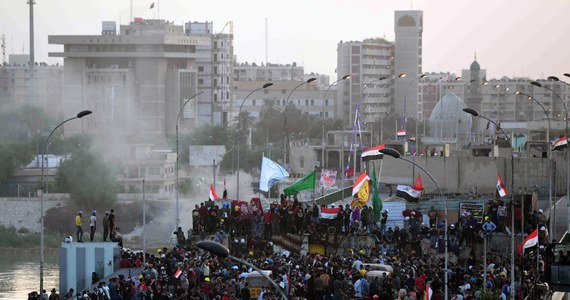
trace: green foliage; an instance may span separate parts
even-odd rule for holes
[[[14,173],[17,169],[21,168],[25,164],[29,163],[33,156],[31,144],[27,143],[0,143],[0,183],[4,182],[10,178]]]
[[[15,227],[6,227],[0,224],[0,239],[2,242],[3,247],[18,248],[24,248],[28,249],[30,248],[37,247],[40,243],[40,233],[18,233]],[[62,239],[60,234],[54,233],[47,231],[44,236],[44,240],[46,248],[57,248],[61,246]]]
[[[73,202],[77,207],[81,207],[85,211],[89,211],[97,206],[108,207],[114,207],[116,203],[118,187],[116,180],[116,171],[107,166],[100,155],[91,150],[89,143],[84,139],[82,139],[83,143],[73,149],[71,158],[62,162],[56,180],[56,184],[60,192],[69,193]]]

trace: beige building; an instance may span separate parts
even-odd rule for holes
[[[59,57],[64,59],[63,107],[65,116],[75,115],[79,111],[86,109],[92,110],[94,115],[77,122],[70,122],[65,125],[67,132],[72,133],[80,131],[102,137],[112,142],[147,143],[164,146],[168,135],[174,135],[177,117],[184,102],[197,92],[196,47],[210,45],[210,38],[202,36],[189,36],[185,34],[184,27],[164,20],[148,20],[136,18],[129,25],[120,25],[120,31],[116,32],[114,22],[103,22],[102,35],[53,35],[48,37],[49,43],[63,45],[62,52],[49,52],[49,57]],[[185,106],[180,122],[181,131],[198,124],[198,105],[201,95]]]
[[[54,119],[58,119],[62,118],[62,106],[61,99],[62,95],[63,69],[60,65],[48,65],[44,63],[36,63],[34,70],[34,93],[32,93],[29,64],[30,56],[25,53],[20,55],[9,55],[9,60],[6,65],[0,66],[0,98],[7,102],[18,106],[25,105],[33,105],[39,107],[50,117]]]

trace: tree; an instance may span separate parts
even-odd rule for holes
[[[91,150],[90,143],[85,143],[72,152],[71,158],[63,161],[60,165],[56,180],[56,185],[59,191],[69,193],[72,201],[77,207],[87,211],[94,209],[104,210],[114,207],[116,203],[118,187],[116,180],[116,172],[103,161],[102,157]]]

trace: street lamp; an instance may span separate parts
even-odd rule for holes
[[[238,119],[238,126],[237,147],[237,177],[236,196],[238,201],[240,199],[239,192],[239,188],[240,160],[240,146],[241,124],[241,116],[240,118],[242,108],[245,102],[249,97],[250,96],[257,91],[267,88],[273,85],[273,83],[271,82],[267,82],[260,87],[254,90],[247,95],[242,101],[239,108],[237,117]]]
[[[429,176],[434,183],[438,192],[443,199],[444,203],[445,224],[444,237],[445,244],[444,265],[444,284],[445,290],[444,299],[447,300],[448,298],[448,262],[449,258],[448,253],[448,215],[447,202],[438,184],[431,174],[425,169],[421,166],[415,162],[406,158],[401,156],[397,150],[390,148],[385,148],[378,150],[381,153],[392,157],[398,159],[400,159],[412,164],[420,169]]]
[[[511,291],[515,290],[515,256],[515,247],[514,236],[515,232],[514,201],[514,193],[512,193],[514,190],[514,157],[511,152],[511,265],[510,271],[511,277]],[[496,122],[485,116],[479,114],[476,110],[469,108],[464,108],[463,111],[475,117],[479,117],[484,119],[490,122],[495,125],[495,127],[499,129],[504,136],[508,142],[508,137],[502,128]],[[511,293],[512,299],[514,299],[514,293]]]
[[[273,285],[273,286],[280,294],[283,299],[288,299],[286,295],[282,289],[277,285],[277,283],[264,272],[256,266],[251,263],[237,257],[233,256],[229,253],[229,249],[220,243],[210,240],[204,240],[196,243],[196,247],[209,252],[215,255],[219,256],[223,258],[228,258],[235,261],[243,264],[251,268],[256,271]]]
[[[303,85],[308,84],[316,80],[316,78],[312,77],[307,80],[302,82],[293,88],[286,98],[284,112],[284,126],[283,131],[286,136],[284,139],[284,150],[283,154],[284,154],[283,160],[284,166],[286,163],[287,155],[288,153],[290,157],[290,154],[288,150],[289,145],[288,144],[287,120],[287,105],[288,107],[290,97],[295,90]]]
[[[176,172],[175,176],[176,176],[175,182],[176,188],[176,225],[175,229],[176,231],[179,226],[180,221],[179,212],[179,121],[185,106],[188,103],[197,96],[203,93],[203,91],[192,96],[184,102],[182,106],[180,108],[179,112],[177,116],[176,127]]]
[[[570,229],[570,154],[570,150],[567,144],[566,149],[566,166],[567,170],[566,183],[567,210],[568,213],[567,228]],[[568,139],[568,128],[569,130],[568,117],[569,117],[568,112],[565,101],[561,97],[560,95],[548,87],[546,86],[542,86],[539,82],[535,81],[531,81],[530,83],[535,86],[544,88],[548,90],[557,95],[563,106],[565,113],[565,134]],[[558,82],[561,82],[569,86],[568,82],[560,81],[558,77],[554,76],[549,76],[548,79]],[[565,72],[564,76],[570,77],[570,74],[566,73]],[[550,143],[549,148],[550,150]],[[553,237],[556,238],[556,236]]]
[[[322,143],[321,164],[321,171],[323,167],[324,169],[325,153],[324,155],[326,142],[325,137],[325,126],[324,122],[325,118],[325,110],[324,112],[325,106],[326,96],[331,87],[335,85],[338,82],[342,80],[346,80],[351,78],[351,75],[345,75],[331,84],[330,84],[325,91],[323,95],[323,101],[322,122],[323,120],[322,127]],[[379,80],[381,80],[386,77],[383,77]]]
[[[40,213],[41,213],[40,220],[41,224],[40,229],[40,287],[39,291],[41,295],[43,292],[44,260],[45,245],[44,244],[44,196],[46,188],[46,183],[44,179],[44,163],[47,150],[47,146],[50,138],[55,131],[64,124],[70,121],[75,119],[79,119],[85,116],[92,114],[92,111],[86,110],[80,112],[74,117],[68,119],[60,123],[53,129],[45,140],[44,145],[41,168],[41,177],[42,189]],[[49,168],[49,165],[45,167]]]
[[[517,91],[514,95],[519,95],[527,97],[528,100],[532,100],[540,106],[544,112],[547,118],[548,122],[547,135],[546,139],[547,141],[549,164],[549,202],[551,206],[551,212],[552,214],[550,218],[551,222],[550,223],[550,232],[555,239],[556,237],[556,227],[554,223],[556,215],[556,206],[554,202],[553,203],[552,190],[552,155],[550,141],[551,119],[548,111],[543,104],[533,97],[527,94]]]

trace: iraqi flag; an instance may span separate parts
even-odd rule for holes
[[[399,185],[397,186],[396,195],[398,197],[403,198],[409,202],[418,202],[422,192],[421,190],[417,190],[412,187],[405,185]]]
[[[406,130],[404,129],[400,130],[398,130],[397,133],[397,137],[405,137],[406,135]]]
[[[567,147],[567,138],[566,136],[562,136],[561,138],[555,141],[552,145],[552,150],[554,151],[563,149]]]
[[[380,159],[383,157],[383,154],[378,151],[381,149],[386,148],[386,144],[382,144],[365,150],[361,155],[362,160],[365,161]]]
[[[219,200],[219,198],[214,189],[214,187],[212,183],[210,186],[209,195],[209,199],[212,201]]]
[[[499,175],[498,176],[497,190],[498,192],[500,197],[505,197],[507,195],[507,191],[504,183]]]
[[[182,272],[180,268],[179,267],[175,273],[174,272],[174,277],[177,278],[179,278],[182,273]]]
[[[361,189],[364,184],[368,184],[368,182],[370,179],[370,177],[365,173],[367,172],[363,172],[358,178],[353,185],[352,194],[352,196],[356,195]]]
[[[524,253],[524,249],[533,247],[537,245],[538,243],[538,229],[536,229],[531,233],[529,234],[519,246],[516,252],[520,255]]]
[[[340,208],[328,208],[324,207],[320,209],[320,218],[323,219],[335,219],[337,216],[340,210]]]
[[[433,291],[429,283],[425,285],[425,290],[423,300],[431,300],[433,293]]]

